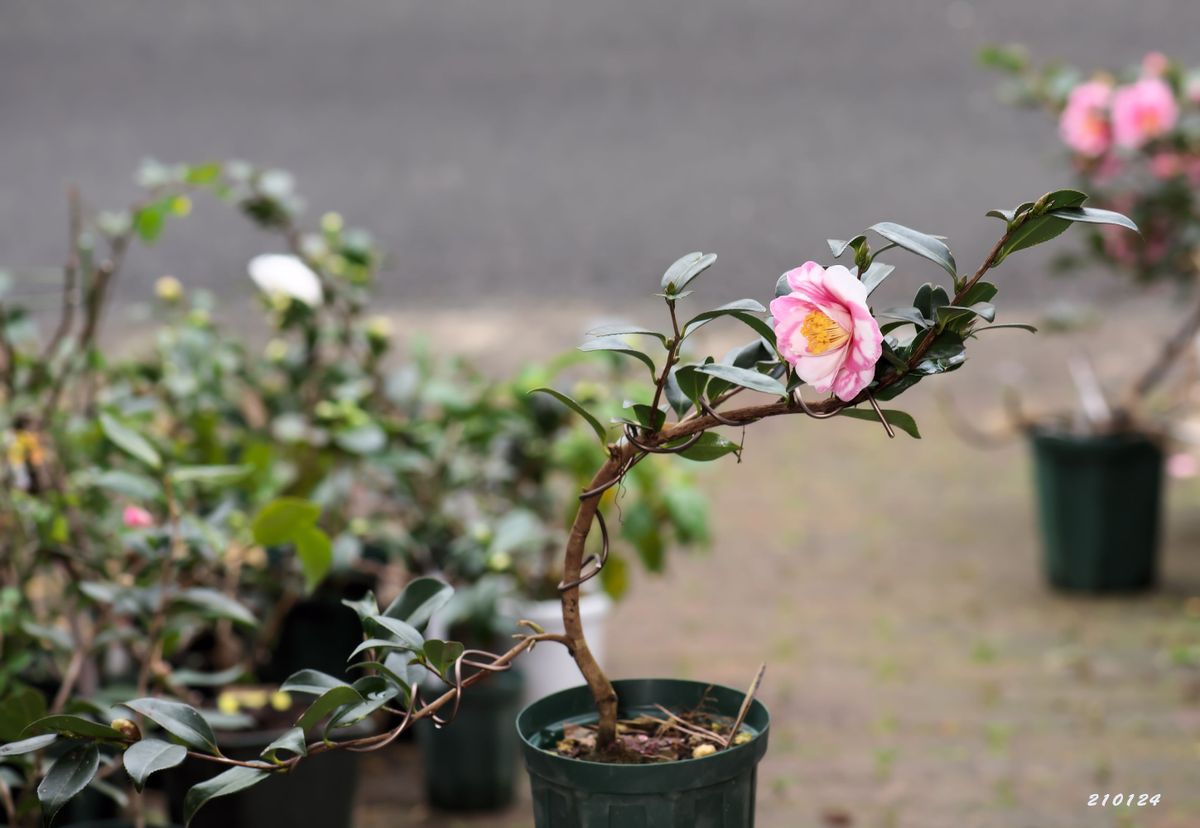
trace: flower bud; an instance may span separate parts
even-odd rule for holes
[[[373,315],[366,322],[366,330],[367,336],[373,340],[384,341],[390,339],[393,333],[393,326],[391,321],[388,317],[381,315]]]
[[[267,344],[264,352],[266,357],[270,362],[277,363],[283,361],[287,356],[289,349],[288,343],[281,339],[272,339]]]
[[[333,234],[339,233],[344,228],[344,221],[342,216],[336,212],[327,212],[321,218],[321,227],[326,233]]]
[[[706,757],[716,753],[716,747],[710,743],[707,742],[694,748],[692,752],[692,758],[697,759]]]
[[[141,739],[141,734],[139,728],[133,721],[123,718],[114,719],[110,724],[111,728],[119,732],[125,738],[132,741],[137,741]]]
[[[182,298],[183,292],[183,288],[181,283],[176,277],[169,275],[164,275],[155,281],[155,293],[158,299],[167,304],[173,304],[177,302]]]

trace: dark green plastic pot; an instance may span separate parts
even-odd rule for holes
[[[1040,524],[1043,537],[1045,576],[1058,589],[1096,593],[1141,590],[1152,586],[1156,580],[1164,462],[1161,445],[1147,435],[1132,433],[1109,435],[1073,435],[1042,431],[1032,434]]]
[[[565,723],[587,723],[596,721],[593,701],[586,686],[557,692],[526,707],[516,719],[525,763],[530,775],[536,828],[749,828],[754,825],[757,765],[767,750],[769,715],[763,704],[755,699],[744,724],[758,735],[749,743],[699,759],[648,765],[620,765],[581,761],[556,755],[553,750]],[[638,679],[613,682],[620,699],[620,716],[633,717],[642,714],[662,715],[653,705],[660,704],[675,710],[695,709],[704,698],[719,713],[735,718],[744,698],[744,692],[717,685],[674,679]]]
[[[346,750],[333,750],[310,761],[299,762],[290,772],[269,778],[250,788],[229,796],[212,799],[197,813],[189,828],[266,828],[270,826],[311,826],[323,828],[348,828],[353,825],[353,811],[359,776],[359,754]],[[191,787],[220,773],[225,768],[207,762],[189,761],[178,768],[161,774],[166,787],[170,817],[181,823],[184,798]],[[225,756],[240,760],[258,760],[263,749],[280,735],[281,731],[221,733],[217,739]],[[365,735],[356,727],[347,730],[347,738]]]
[[[423,753],[428,801],[437,808],[454,811],[477,811],[503,808],[513,801],[519,745],[518,737],[512,725],[519,711],[524,681],[519,671],[511,670],[490,677],[466,691],[456,718],[448,726],[438,729],[429,719],[417,723],[416,734]]]

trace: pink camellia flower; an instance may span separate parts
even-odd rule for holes
[[[1119,89],[1114,93],[1112,102],[1113,122],[1113,137],[1120,147],[1137,148],[1172,129],[1178,118],[1178,106],[1170,87],[1159,77],[1148,77]]]
[[[1107,116],[1107,111],[1112,91],[1111,86],[1103,81],[1089,81],[1076,86],[1070,93],[1059,123],[1060,136],[1066,145],[1077,153],[1086,157],[1093,158],[1103,155],[1110,148],[1112,131]]]
[[[882,334],[868,307],[866,287],[847,269],[839,264],[825,269],[813,260],[785,274],[792,293],[773,299],[769,308],[774,318],[779,352],[795,367],[798,377],[819,393],[833,392],[840,400],[850,401],[873,380],[876,363],[882,355]]]
[[[1169,180],[1179,175],[1183,170],[1183,158],[1176,152],[1160,152],[1151,157],[1149,164],[1150,172],[1156,178],[1160,180]]]
[[[1141,66],[1144,77],[1156,77],[1165,74],[1169,67],[1169,59],[1161,52],[1148,52],[1143,58]]]
[[[1193,455],[1181,452],[1172,455],[1168,458],[1167,465],[1167,471],[1170,476],[1177,479],[1185,479],[1195,477],[1200,470],[1196,459]]]
[[[152,515],[145,509],[141,507],[133,505],[125,506],[123,513],[123,522],[126,528],[135,529],[147,528],[154,525],[154,520]]]

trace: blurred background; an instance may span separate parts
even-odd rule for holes
[[[994,80],[974,58],[984,43],[1022,41],[1033,54],[1090,66],[1135,64],[1149,50],[1193,57],[1200,5],[1187,0],[817,1],[731,0],[211,0],[200,2],[9,0],[0,14],[0,247],[13,270],[62,262],[68,184],[100,207],[131,201],[138,162],[237,158],[293,170],[308,201],[371,229],[391,257],[377,294],[401,332],[444,337],[499,377],[523,361],[572,347],[595,319],[640,314],[663,269],[685,250],[713,250],[722,257],[701,290],[710,305],[745,295],[768,300],[778,274],[881,219],[949,236],[963,268],[981,259],[999,229],[984,213],[1071,183],[1050,119],[1026,116],[997,102]],[[661,579],[640,577],[611,620],[609,662],[615,675],[679,675],[745,686],[761,660],[769,664],[762,696],[773,713],[771,748],[759,772],[759,823],[764,826],[1108,826],[1200,826],[1200,560],[1200,489],[1192,479],[1172,484],[1160,591],[1129,598],[1062,597],[1041,584],[1026,448],[1017,440],[986,452],[959,439],[925,385],[905,402],[925,434],[919,443],[858,423],[771,422],[748,435],[745,462],[700,477],[712,500],[713,548],[699,557],[675,557]],[[1120,374],[1151,347],[1143,332],[1165,325],[1171,294],[1161,291],[1077,339],[996,335],[971,353],[982,364],[943,385],[978,424],[997,418],[996,378],[1020,378],[1032,405],[1073,404],[1064,362],[1091,343],[1123,343],[1094,355],[1101,369]],[[244,264],[263,244],[236,216],[197,201],[191,227],[131,256],[113,312],[136,322],[163,273],[213,292],[236,315],[254,293]],[[531,826],[526,792],[500,815],[448,816],[424,804],[417,758],[367,759],[358,826]],[[1047,252],[1014,257],[999,277],[1006,321],[1031,321],[1064,295],[1104,303],[1124,294],[1100,268],[1065,283],[1046,278]],[[1125,812],[1087,807],[1090,793],[1162,793],[1159,807]],[[906,296],[929,275],[900,270],[885,290]]]

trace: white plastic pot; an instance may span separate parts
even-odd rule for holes
[[[575,663],[564,647],[553,642],[542,642],[530,653],[526,653],[518,658],[516,664],[525,676],[523,704],[528,704],[562,690],[583,684],[583,679]],[[605,662],[608,618],[612,607],[612,600],[603,592],[582,595],[580,602],[580,614],[590,650],[601,664]],[[504,608],[514,623],[521,619],[531,620],[550,633],[564,633],[561,604],[558,600],[514,602]]]

